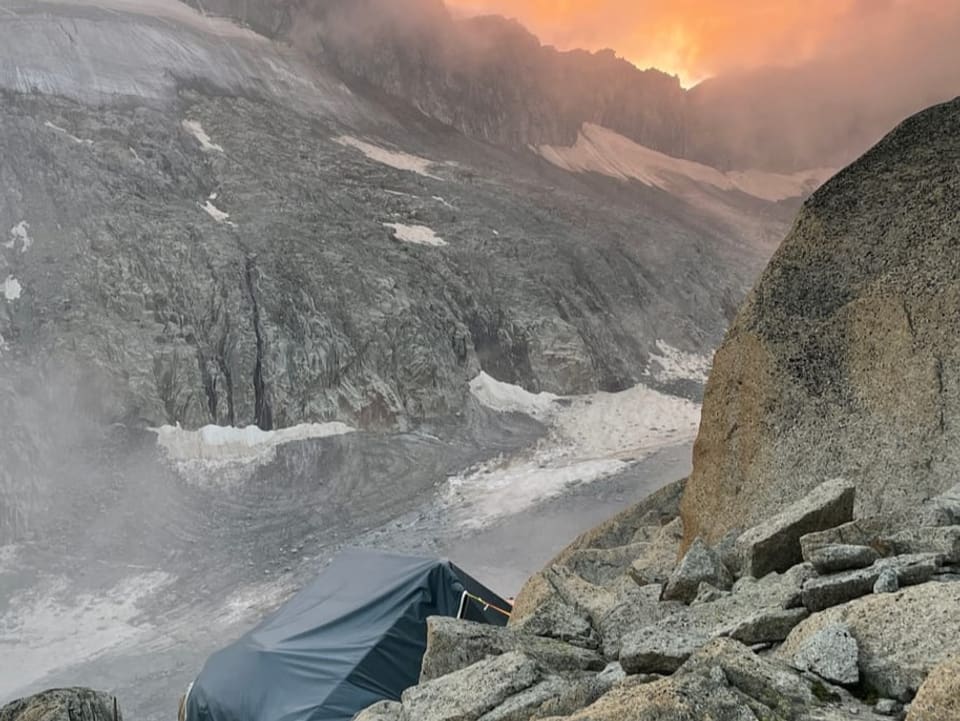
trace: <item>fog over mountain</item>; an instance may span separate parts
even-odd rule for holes
[[[806,197],[916,101],[944,92],[954,77],[947,67],[922,91],[905,79],[894,99],[864,91],[847,105],[829,87],[818,102],[807,93],[831,64],[718,78],[687,92],[665,72],[638,69],[611,52],[557,51],[511,20],[493,16],[460,19],[438,0],[79,0],[62,2],[0,0],[0,643],[0,703],[42,687],[82,684],[110,687],[133,718],[166,719],[204,658],[285,599],[346,543],[468,558],[507,596],[572,536],[687,472],[712,353]],[[837,84],[861,82],[861,69],[851,69]]]

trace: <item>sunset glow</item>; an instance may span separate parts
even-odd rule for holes
[[[858,35],[865,25],[889,27],[905,20],[910,13],[936,12],[937,6],[946,6],[951,0],[925,0],[921,3],[905,0],[447,0],[453,10],[466,14],[498,13],[518,19],[545,42],[566,50],[577,47],[593,50],[611,48],[641,68],[654,67],[679,76],[685,87],[718,73],[767,65],[794,65],[810,59],[851,34]]]

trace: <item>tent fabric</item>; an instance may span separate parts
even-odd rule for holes
[[[426,643],[426,619],[431,616],[458,616],[465,592],[501,609],[510,607],[505,601],[448,561],[353,548],[341,554],[308,586],[299,592],[285,605],[236,642],[210,657],[190,690],[186,702],[186,721],[348,721],[359,711],[383,699],[398,700],[405,689],[417,683]],[[506,616],[468,597],[461,616],[476,621],[505,626]]]

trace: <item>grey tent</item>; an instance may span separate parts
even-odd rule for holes
[[[241,639],[210,657],[188,693],[185,710],[187,721],[348,721],[359,711],[383,699],[397,700],[405,689],[417,683],[426,643],[426,619],[430,616],[449,616],[502,625],[506,624],[508,604],[448,561],[357,549],[341,553],[312,583]]]

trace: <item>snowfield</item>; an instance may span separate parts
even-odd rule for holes
[[[546,160],[571,172],[595,172],[623,180],[636,180],[648,186],[671,192],[678,190],[678,183],[691,182],[711,186],[724,191],[737,191],[762,199],[774,202],[807,195],[836,173],[836,169],[818,168],[790,174],[781,174],[752,170],[724,172],[700,163],[676,158],[643,146],[613,131],[598,125],[587,123],[582,128],[576,144],[572,147],[542,146],[536,149]]]
[[[476,528],[488,525],[497,519],[524,511],[542,501],[560,495],[573,486],[592,482],[619,472],[660,449],[693,440],[699,424],[700,406],[690,401],[663,394],[641,385],[622,392],[563,397],[547,393],[531,393],[482,373],[470,383],[471,393],[485,406],[498,412],[525,413],[548,425],[549,432],[535,447],[510,458],[501,457],[448,478],[444,503],[465,527]]]
[[[195,431],[185,430],[178,426],[165,426],[155,429],[158,445],[163,448],[168,458],[174,461],[239,462],[272,458],[278,446],[295,441],[328,437],[354,432],[353,428],[343,423],[334,422],[321,424],[303,424],[279,430],[265,431],[255,426],[240,428],[209,425]]]
[[[218,144],[214,143],[210,137],[203,128],[199,121],[185,120],[181,124],[184,130],[194,137],[200,144],[203,151],[208,152],[215,152],[224,153],[224,148]]]
[[[4,298],[8,301],[14,301],[20,299],[22,292],[22,286],[16,278],[12,276],[8,276],[0,287],[2,290]]]

